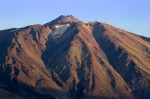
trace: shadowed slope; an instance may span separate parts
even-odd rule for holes
[[[121,75],[124,79],[130,86],[134,94],[138,95],[137,99],[138,98],[143,98],[147,96],[149,91],[148,90],[150,89],[147,89],[149,85],[149,77],[150,79],[149,70],[149,66],[150,57],[149,59],[150,53],[149,55],[150,46],[149,42],[147,42],[142,39],[138,36],[130,33],[123,30],[121,30],[105,24],[100,24],[100,23],[93,26],[95,27],[93,33],[98,43],[107,56],[110,63],[117,72],[121,74]],[[141,90],[143,90],[143,93],[141,93]],[[141,95],[141,97],[138,96]]]

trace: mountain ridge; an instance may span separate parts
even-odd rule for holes
[[[150,45],[149,38],[144,37],[136,35],[126,31],[101,22],[84,22],[77,19],[71,15],[64,16],[62,14],[61,16],[52,21],[47,23],[43,25],[32,25],[22,28],[0,31],[0,75],[0,82],[2,82],[11,88],[6,88],[8,91],[13,92],[18,95],[24,97],[28,98],[35,97],[39,99],[45,97],[48,99],[51,97],[56,98],[73,99],[77,98],[82,99],[82,98],[113,99],[111,98],[120,99],[138,99],[142,98],[145,99],[149,97],[150,88],[149,90],[150,70],[149,64],[150,58]],[[27,89],[24,87],[28,85]],[[29,92],[25,90],[31,90]],[[22,94],[26,92],[26,95]],[[17,89],[13,88],[17,87]],[[21,90],[20,92],[17,90]]]

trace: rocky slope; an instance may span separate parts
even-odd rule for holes
[[[81,21],[70,15],[68,16],[64,16],[62,15],[56,19],[43,25],[36,25],[28,26],[23,28],[15,29],[11,29],[0,31],[0,88],[9,91],[13,93],[19,97],[33,99],[40,99],[44,98],[49,99],[57,98],[72,99],[85,99],[83,98],[90,99],[113,99],[145,99],[150,98],[150,54],[150,38],[139,36],[121,29],[116,28],[107,24],[98,22],[85,22]]]

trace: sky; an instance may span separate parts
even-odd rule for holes
[[[0,0],[0,30],[12,28],[18,28],[30,25],[39,24],[44,24],[51,21],[55,19],[61,15],[72,15],[80,20],[85,21],[97,21],[106,23],[114,26],[118,28],[121,28],[130,32],[148,37],[150,37],[150,0]]]

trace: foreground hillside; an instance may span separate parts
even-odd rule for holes
[[[102,23],[98,22],[85,22],[81,21],[70,15],[68,16],[61,16],[54,20],[43,25],[33,25],[22,28],[16,29],[11,29],[0,31],[0,88],[9,94],[10,92],[14,96],[18,98],[27,99],[56,99],[54,98],[63,99],[105,99],[142,99],[146,99],[150,98],[150,38],[145,37],[134,34],[114,27],[107,24]]]

